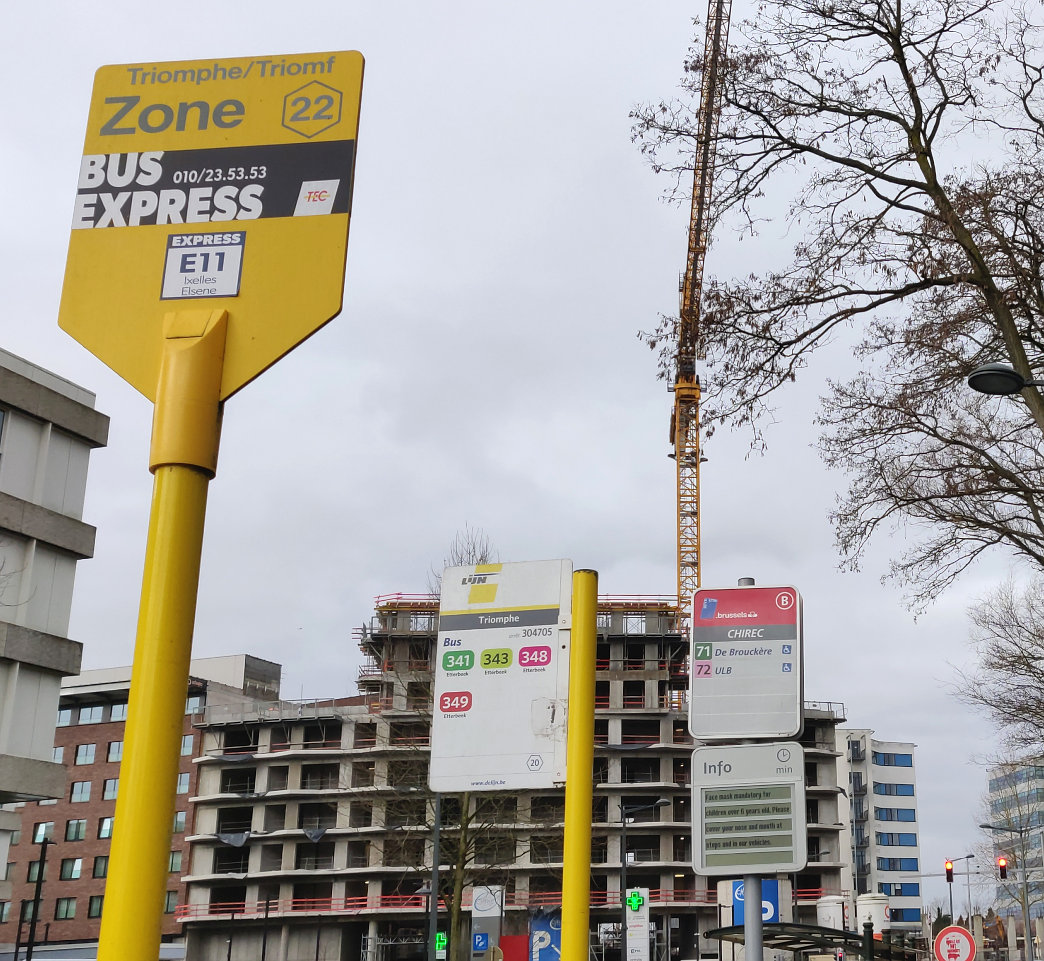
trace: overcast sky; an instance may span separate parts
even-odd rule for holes
[[[70,636],[84,643],[84,668],[126,664],[131,658],[151,486],[147,465],[151,405],[55,325],[93,72],[103,64],[359,49],[366,64],[344,311],[338,318],[227,403],[218,476],[211,485],[194,655],[248,652],[283,663],[285,697],[351,694],[359,658],[351,630],[369,619],[375,594],[427,591],[427,574],[465,523],[487,532],[503,561],[561,557],[599,571],[602,593],[670,595],[675,585],[674,476],[668,441],[670,398],[636,332],[675,310],[689,213],[660,201],[667,184],[650,173],[630,140],[628,111],[635,102],[672,95],[702,3],[399,2],[207,3],[185,0],[174,9],[112,0],[103,5],[56,0],[9,8],[0,64],[7,120],[0,156],[6,228],[1,232],[6,296],[3,347],[93,390],[112,421],[109,446],[92,456],[85,520],[98,528],[96,557],[79,567]],[[934,872],[975,845],[990,732],[950,694],[954,666],[968,662],[966,608],[1005,571],[1004,560],[979,568],[917,622],[879,580],[894,544],[879,543],[860,574],[839,574],[826,515],[841,479],[826,473],[811,450],[813,407],[827,371],[822,364],[781,401],[767,456],[746,457],[745,437],[715,436],[703,474],[703,586],[733,585],[740,576],[797,586],[805,601],[807,698],[842,703],[850,726],[873,728],[879,738],[916,742],[923,872]],[[755,269],[763,254],[755,243],[723,240],[710,253],[708,273]],[[925,878],[926,898],[945,898],[945,884]]]

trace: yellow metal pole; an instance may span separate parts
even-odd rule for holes
[[[126,728],[98,953],[99,961],[147,961],[158,958],[170,849],[204,524],[207,487],[216,470],[220,414],[219,395],[227,319],[225,312],[201,310],[166,315],[164,349],[155,407],[150,462],[154,484]]]
[[[592,788],[597,620],[597,571],[579,570],[573,573],[572,622],[568,699],[567,770],[564,831],[561,958],[565,961],[587,961],[589,953],[591,826],[592,816]]]

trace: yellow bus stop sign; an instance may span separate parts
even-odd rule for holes
[[[58,325],[154,402],[164,341],[164,315],[184,309],[227,310],[228,322],[220,399],[230,396],[331,319],[341,310],[363,67],[362,54],[351,52],[104,66],[96,74],[79,177]]]

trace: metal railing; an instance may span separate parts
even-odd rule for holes
[[[358,914],[366,912],[427,912],[428,905],[425,895],[383,895],[339,898],[308,898],[269,900],[267,904],[268,916],[304,912],[331,914]],[[174,916],[178,921],[226,920],[231,916],[261,918],[266,912],[266,901],[247,901],[178,905]],[[650,903],[684,905],[717,905],[716,892],[712,890],[686,889],[650,889]],[[561,891],[541,892],[505,892],[504,905],[508,908],[523,908],[560,906]],[[590,903],[593,908],[619,908],[621,904],[619,891],[591,891]],[[439,899],[439,911],[449,910],[446,899]],[[470,895],[466,894],[461,903],[466,907],[470,906]]]

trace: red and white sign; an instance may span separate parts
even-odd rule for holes
[[[934,942],[934,954],[936,961],[973,961],[976,953],[974,941],[969,931],[963,927],[955,926],[949,926],[942,929],[936,936]]]
[[[744,586],[699,590],[694,594],[691,624],[690,695],[690,732],[699,741],[796,738],[802,729],[803,671],[801,597],[792,586],[764,587]]]

